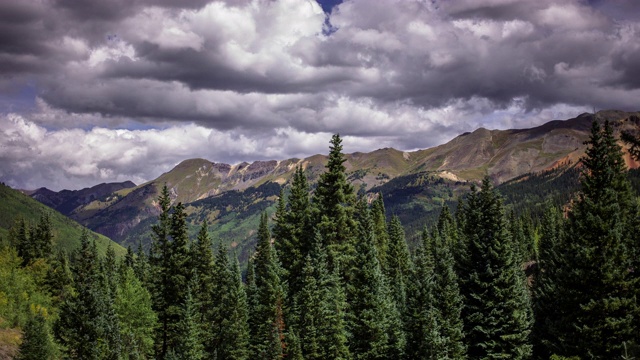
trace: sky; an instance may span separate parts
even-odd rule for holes
[[[533,127],[554,119],[567,119],[595,109],[640,110],[640,1],[630,0],[445,0],[239,0],[1,0],[0,5],[0,181],[16,188],[78,189],[105,182],[130,180],[138,184],[155,178],[186,158],[201,158],[231,164],[247,161],[295,158],[327,153],[331,135],[338,132],[343,138],[344,152],[369,151],[385,147],[407,150],[433,147],[479,127],[498,129]]]

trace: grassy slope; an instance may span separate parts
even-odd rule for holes
[[[68,218],[56,211],[23,194],[4,185],[0,185],[0,237],[7,238],[8,230],[20,216],[32,224],[36,224],[39,220],[42,214],[49,212],[54,230],[54,249],[62,249],[70,251],[76,248],[80,243],[80,238],[83,227],[74,221]],[[118,255],[122,255],[127,251],[122,247],[108,238],[94,232],[90,232],[90,237],[96,240],[98,250],[102,255],[111,243]]]

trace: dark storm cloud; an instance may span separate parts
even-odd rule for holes
[[[637,1],[527,0],[489,0],[427,1],[423,0],[345,1],[325,12],[314,0],[155,1],[151,0],[51,0],[34,1],[0,0],[0,107],[0,127],[4,148],[2,167],[15,162],[10,176],[15,184],[42,165],[37,184],[62,176],[69,183],[111,179],[116,174],[126,174],[136,181],[150,178],[160,169],[188,156],[228,162],[300,156],[324,150],[328,134],[338,132],[346,136],[346,151],[388,146],[404,149],[431,147],[478,126],[493,128],[526,127],[557,118],[567,118],[594,107],[636,110],[640,91],[640,14]],[[110,144],[114,138],[119,152],[137,148],[126,157],[99,146],[105,156],[91,155],[88,160],[66,153],[70,139],[89,153],[97,140]],[[171,147],[156,146],[154,135],[166,140],[183,132]],[[33,140],[27,145],[16,143],[16,134]],[[151,166],[141,166],[153,154],[160,159]],[[184,149],[195,144],[211,151]],[[143,130],[128,130],[132,125]]]

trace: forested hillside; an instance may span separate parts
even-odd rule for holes
[[[576,168],[571,176],[562,170],[575,166],[585,150],[591,122],[595,119],[601,124],[608,119],[617,137],[622,131],[640,132],[639,113],[616,111],[601,111],[596,114],[583,114],[573,119],[557,120],[529,129],[491,130],[480,128],[473,132],[460,135],[445,144],[429,149],[405,152],[389,148],[380,149],[367,153],[344,154],[347,180],[354,186],[356,193],[373,197],[382,192],[389,216],[395,214],[400,217],[412,244],[416,243],[423,225],[434,223],[444,202],[454,209],[459,197],[469,191],[470,182],[478,183],[488,174],[506,197],[507,204],[512,205],[511,189],[525,185],[522,195],[535,197],[514,205],[518,214],[524,207],[535,206],[537,214],[541,214],[540,191],[545,191],[557,201],[566,200],[578,186]],[[315,155],[302,159],[259,161],[231,165],[200,159],[185,160],[155,179],[135,187],[130,183],[103,184],[78,191],[62,191],[58,193],[42,190],[31,195],[45,203],[65,210],[73,219],[125,246],[137,247],[140,241],[147,250],[150,244],[149,230],[160,212],[156,201],[164,184],[168,185],[172,205],[181,202],[185,205],[191,236],[195,236],[201,222],[206,216],[210,225],[210,236],[238,248],[241,263],[246,263],[249,251],[255,244],[255,232],[261,211],[266,210],[272,215],[279,190],[291,183],[296,167],[302,167],[313,190],[329,159],[324,155]],[[625,153],[625,160],[631,168],[640,165]],[[531,185],[542,175],[541,184],[546,190]],[[109,194],[107,189],[120,189]],[[569,190],[567,181],[574,181]]]
[[[152,241],[149,251],[131,250],[120,260],[111,248],[101,257],[94,242],[84,233],[79,239],[81,246],[70,254],[24,253],[26,239],[15,228],[1,249],[0,320],[3,335],[12,330],[14,349],[20,359],[492,359],[628,359],[640,356],[639,294],[640,226],[638,203],[611,125],[594,123],[580,167],[543,173],[533,182],[539,190],[534,197],[519,197],[525,178],[503,187],[515,203],[546,204],[541,212],[507,208],[499,192],[488,177],[461,199],[453,213],[445,200],[432,227],[424,228],[413,252],[409,250],[400,216],[387,217],[385,197],[359,196],[347,178],[340,136],[333,136],[326,168],[312,193],[303,168],[296,167],[290,187],[280,191],[273,216],[262,209],[246,271],[242,275],[237,254],[226,245],[214,247],[207,218],[201,217],[197,237],[190,238],[186,207],[181,203],[172,204],[168,186],[162,189],[157,199],[160,209],[157,222],[149,227]],[[543,185],[555,181],[577,191],[568,206]],[[435,193],[450,196],[445,185]],[[424,174],[421,181],[433,181]]]

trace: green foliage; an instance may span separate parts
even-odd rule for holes
[[[79,240],[84,229],[80,224],[49,208],[26,195],[7,186],[0,184],[0,226],[0,237],[9,237],[9,229],[15,224],[18,219],[24,219],[25,223],[30,224],[38,224],[43,216],[47,216],[50,222],[51,232],[53,239],[52,250],[58,251],[63,250],[69,253],[80,246]],[[93,232],[89,232],[89,237],[96,242],[99,254],[104,254],[108,244],[112,244],[118,256],[124,255],[125,249],[121,246],[113,242],[106,237]]]
[[[191,292],[191,287],[196,285],[195,282],[190,282],[187,286],[183,306],[181,307],[176,326],[177,334],[179,334],[179,341],[175,343],[171,350],[175,359],[186,360],[200,360],[204,358],[204,349],[202,343],[202,335],[199,320],[198,308],[194,298]]]
[[[46,320],[42,313],[39,312],[30,318],[24,330],[22,340],[16,360],[49,360],[54,358],[55,353],[55,349]]]
[[[120,334],[122,341],[122,357],[126,360],[151,359],[153,354],[153,346],[154,332],[157,322],[157,316],[152,309],[152,303],[150,294],[144,287],[131,268],[126,268],[119,284],[115,301],[115,308],[120,324]]]
[[[433,256],[433,247],[432,240],[425,229],[422,237],[422,241],[416,252],[408,290],[406,324],[407,341],[406,350],[407,359],[440,359],[443,354],[444,341],[440,333],[441,329],[440,319],[436,305],[436,291],[435,262]]]
[[[351,278],[347,288],[347,297],[349,305],[348,312],[349,345],[351,353],[358,359],[402,358],[405,345],[405,338],[400,320],[400,314],[390,294],[388,286],[379,263],[374,240],[373,224],[365,201],[360,201],[358,205],[358,239],[355,258],[350,272]]]
[[[350,359],[351,355],[347,346],[347,333],[344,318],[345,314],[346,300],[342,291],[337,273],[329,271],[326,251],[322,245],[321,235],[317,232],[313,247],[306,258],[303,272],[299,275],[302,279],[302,288],[297,294],[295,301],[295,311],[298,322],[299,336],[303,355],[305,359]]]
[[[464,343],[464,332],[462,319],[463,299],[458,284],[458,279],[455,269],[455,261],[451,249],[454,243],[451,237],[455,234],[452,230],[454,226],[453,221],[447,207],[444,207],[440,217],[438,231],[435,232],[432,249],[434,262],[434,298],[438,316],[440,349],[442,349],[441,358],[456,359],[466,358],[466,347]]]
[[[638,284],[638,275],[631,271],[638,262],[637,258],[639,241],[638,208],[632,195],[620,149],[615,140],[612,127],[606,121],[603,128],[594,121],[585,158],[581,159],[583,166],[581,185],[582,191],[569,216],[565,240],[560,243],[559,274],[557,278],[557,298],[562,316],[556,318],[552,328],[556,329],[557,338],[550,350],[559,349],[556,353],[562,355],[577,355],[583,358],[607,359],[621,356],[624,352],[623,343],[638,341],[637,321],[633,318],[639,313],[636,299]]]
[[[329,262],[343,269],[347,268],[348,264],[354,256],[354,244],[355,224],[353,220],[354,207],[356,200],[353,187],[347,180],[344,163],[346,159],[342,153],[341,137],[337,134],[332,137],[328,162],[326,166],[327,170],[321,174],[313,198],[316,229],[322,233],[329,256]]]
[[[284,193],[281,192],[276,212],[276,223],[273,230],[275,245],[284,273],[284,280],[287,284],[290,296],[289,302],[293,300],[296,294],[302,286],[299,282],[301,272],[305,261],[305,256],[310,252],[313,236],[311,222],[309,191],[309,186],[302,167],[297,167],[294,174],[289,197],[285,200]]]
[[[51,300],[45,289],[40,285],[43,281],[43,277],[42,273],[38,267],[43,266],[46,274],[47,266],[45,262],[39,261],[27,267],[22,267],[22,259],[18,257],[15,249],[10,247],[0,246],[0,327],[25,327],[31,317],[32,309],[48,313],[52,312]]]
[[[480,192],[473,187],[464,208],[465,216],[463,235],[467,244],[465,261],[462,273],[462,286],[465,297],[465,306],[463,314],[469,356],[473,358],[484,358],[503,357],[515,359],[528,359],[532,351],[529,336],[532,323],[530,303],[526,287],[525,275],[516,259],[516,251],[505,218],[501,200],[493,188],[489,179],[484,178]]]
[[[401,222],[397,216],[393,216],[389,225],[388,238],[388,252],[387,263],[385,269],[386,275],[389,283],[392,299],[395,303],[398,310],[401,314],[405,314],[407,298],[406,289],[409,279],[410,271],[412,266],[410,256]]]
[[[113,305],[102,272],[95,242],[89,242],[86,231],[81,238],[81,248],[74,253],[72,267],[74,282],[74,294],[66,298],[60,309],[60,316],[55,325],[55,336],[64,347],[66,356],[71,359],[108,359],[117,358],[120,350],[119,328],[117,321],[113,316]]]
[[[284,341],[285,333],[284,310],[285,292],[280,279],[280,269],[277,257],[272,244],[266,213],[263,213],[258,231],[258,239],[254,264],[255,272],[255,292],[251,292],[253,308],[251,314],[250,330],[253,358],[270,359],[279,359],[283,357],[286,346]]]

